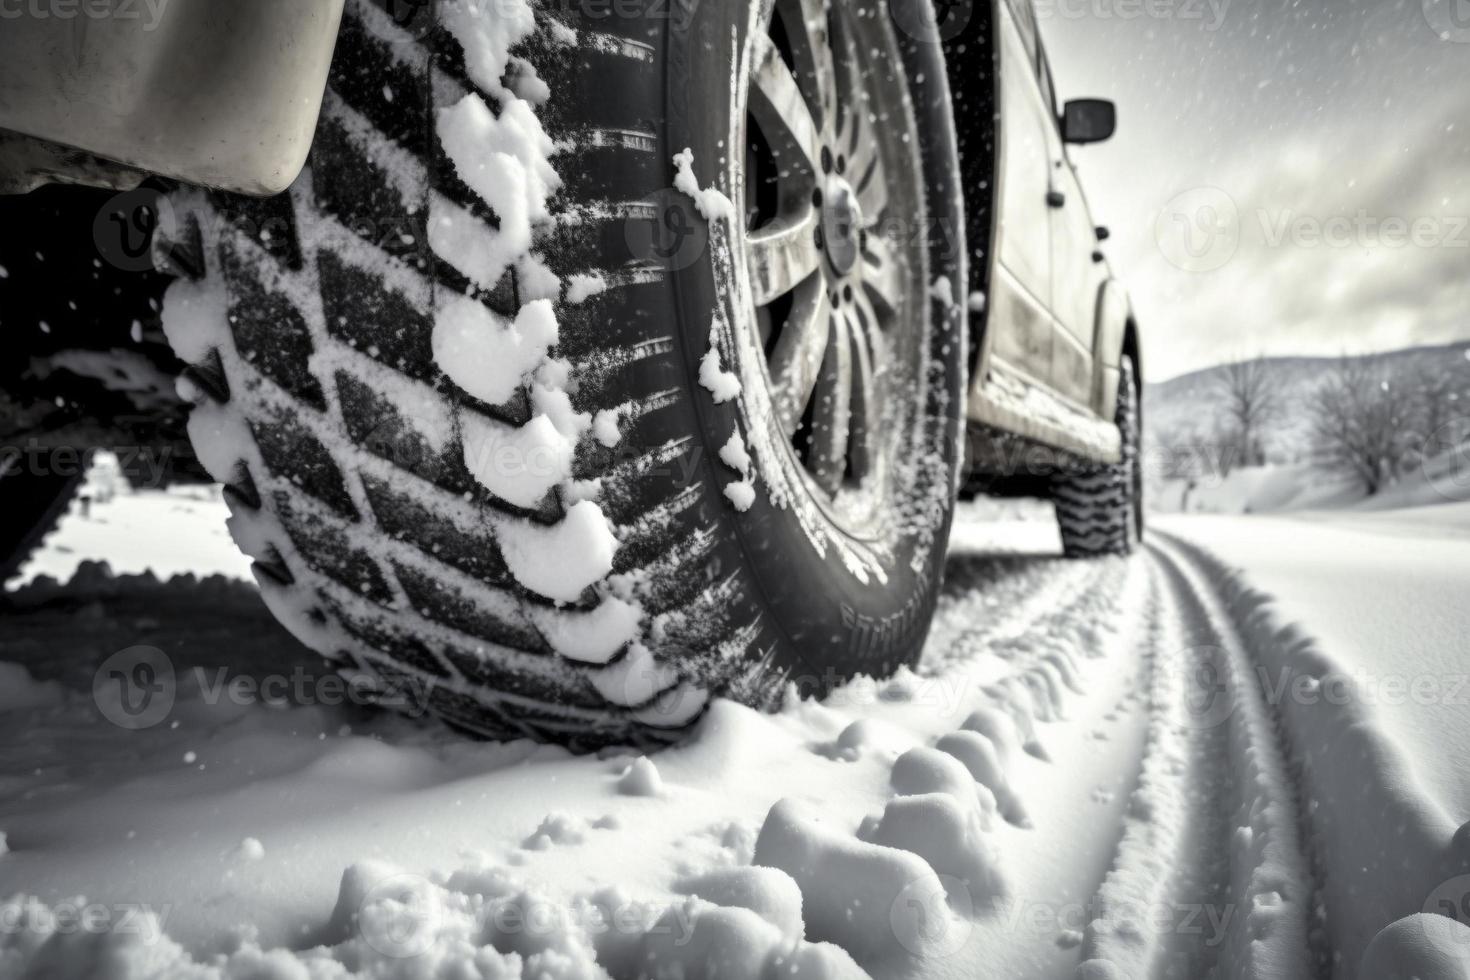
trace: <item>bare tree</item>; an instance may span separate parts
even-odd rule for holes
[[[1215,382],[1216,394],[1223,408],[1226,423],[1220,427],[1222,434],[1227,434],[1233,444],[1235,460],[1241,465],[1262,465],[1265,461],[1263,438],[1266,428],[1279,414],[1281,407],[1280,397],[1264,358],[1256,357],[1225,365]]]
[[[1430,361],[1419,361],[1406,371],[1404,381],[1407,396],[1412,406],[1412,423],[1416,445],[1421,455],[1432,455],[1449,447],[1442,445],[1452,436],[1451,429],[1464,430],[1466,417],[1470,415],[1470,363],[1463,358],[1442,358]]]
[[[1355,479],[1372,496],[1398,477],[1412,454],[1414,440],[1407,423],[1414,407],[1403,397],[1384,368],[1360,358],[1343,357],[1313,392],[1307,408],[1318,461],[1322,466]]]

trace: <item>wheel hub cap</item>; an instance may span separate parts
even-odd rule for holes
[[[828,185],[822,217],[826,256],[834,273],[840,277],[846,277],[858,263],[863,220],[861,204],[850,185],[842,178],[833,178]]]

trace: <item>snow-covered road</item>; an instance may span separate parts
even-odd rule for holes
[[[819,703],[795,700],[774,717],[717,702],[691,740],[647,760],[615,753],[579,758],[548,746],[468,744],[435,727],[340,703],[353,698],[271,622],[247,585],[223,579],[165,584],[86,573],[63,589],[44,583],[11,596],[0,641],[0,823],[10,847],[1,862],[0,976],[251,976],[804,977],[1367,978],[1470,977],[1470,913],[1470,649],[1470,510],[1451,506],[1348,519],[1176,518],[1161,522],[1143,555],[1073,564],[1056,557],[1051,525],[973,523],[959,529],[936,624],[920,669],[886,681],[853,683]],[[123,710],[127,685],[155,680],[172,670],[167,710],[141,717]]]

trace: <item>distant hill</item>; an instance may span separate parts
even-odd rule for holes
[[[1212,427],[1226,365],[1219,365],[1144,386],[1144,402],[1147,427],[1154,434],[1194,430],[1208,430]],[[1293,456],[1301,447],[1305,421],[1304,403],[1316,385],[1340,359],[1329,357],[1282,357],[1265,359],[1265,366],[1282,401],[1281,417],[1273,428],[1268,450]],[[1360,356],[1354,359],[1384,366],[1397,373],[1420,364],[1464,363],[1470,373],[1470,341],[1449,345],[1420,347]]]

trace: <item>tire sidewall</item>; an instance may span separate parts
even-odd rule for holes
[[[800,500],[780,506],[762,476],[758,446],[755,503],[744,513],[725,503],[718,533],[730,541],[749,573],[779,637],[774,665],[801,689],[818,693],[855,674],[883,675],[916,658],[925,638],[941,579],[958,469],[966,342],[963,309],[927,300],[927,370],[917,411],[915,457],[927,455],[926,465],[913,465],[912,508],[878,575],[854,571],[853,553],[812,527],[812,506]],[[667,100],[664,139],[668,158],[688,147],[702,187],[712,184],[734,200],[723,158],[741,149],[728,146],[731,115],[742,105],[743,61],[752,24],[758,22],[757,3],[702,2],[671,23],[667,32]],[[672,281],[688,375],[702,430],[701,476],[716,497],[738,474],[720,462],[717,452],[737,429],[749,439],[753,426],[739,399],[718,405],[698,383],[699,362],[708,348],[712,318],[741,316],[737,301],[717,286],[717,266],[734,262],[730,238],[711,227],[707,259],[674,272]],[[929,280],[950,279],[952,296],[962,296],[966,279],[954,174],[952,124],[946,90],[942,100],[920,91],[913,98],[927,149],[924,169],[930,256]],[[930,67],[926,73],[910,64],[906,73],[945,82],[938,44],[909,41],[904,58]]]

